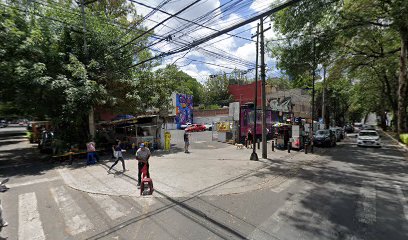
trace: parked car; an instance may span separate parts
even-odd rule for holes
[[[343,130],[339,127],[333,127],[329,129],[331,130],[335,133],[336,137],[336,141],[342,141],[340,140],[344,138],[343,134]]]
[[[208,123],[203,125],[206,127],[206,130],[211,131],[212,131],[213,128],[213,124],[212,123]]]
[[[347,133],[353,133],[354,132],[354,128],[352,124],[346,124],[344,127],[344,131]]]
[[[374,130],[361,130],[358,135],[357,140],[357,146],[364,146],[381,147],[381,140],[379,134]]]
[[[358,133],[361,129],[363,125],[362,123],[354,123],[354,132],[357,132]]]
[[[8,122],[5,120],[1,120],[0,123],[0,128],[4,128],[8,126]]]
[[[192,124],[192,125],[186,128],[187,133],[188,132],[192,132],[205,131],[206,129],[206,127],[202,124]]]
[[[377,128],[373,125],[363,125],[361,129],[362,130],[371,130],[375,131],[376,129]]]
[[[315,146],[327,146],[332,147],[336,146],[336,138],[335,134],[332,130],[328,129],[324,130],[320,130],[316,131],[316,133],[314,137],[313,142]]]
[[[185,123],[187,124],[182,124],[180,127],[180,129],[185,129],[192,125],[191,123]]]

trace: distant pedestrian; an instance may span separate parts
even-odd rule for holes
[[[97,162],[99,162],[99,157],[96,152],[96,146],[95,142],[91,141],[86,144],[87,148],[87,164],[95,164],[95,160]]]
[[[149,169],[149,159],[151,155],[150,150],[147,148],[146,148],[144,143],[141,143],[139,148],[136,153],[136,158],[138,161],[138,182],[137,186],[140,187],[141,183],[141,181],[142,169],[146,166],[147,172],[146,176],[148,177],[146,178],[150,178]]]
[[[121,143],[120,140],[117,140],[115,145],[113,147],[114,156],[116,160],[115,161],[113,165],[109,168],[108,173],[110,173],[111,169],[117,164],[119,160],[122,162],[123,172],[125,172],[126,171],[125,164],[122,153]]]
[[[185,148],[184,146],[185,150],[185,153],[189,153],[189,149],[188,151],[189,145],[189,133],[185,130],[184,134],[184,138]]]
[[[252,142],[253,138],[253,135],[250,129],[248,129],[246,140],[246,146],[247,148],[251,147],[252,149],[252,144],[253,140]]]

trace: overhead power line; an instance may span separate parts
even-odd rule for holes
[[[131,40],[123,45],[115,49],[115,51],[116,51],[126,46],[127,46],[141,37],[151,32],[156,28],[173,17],[183,12],[194,5],[200,1],[201,0],[197,0],[192,3],[188,5],[174,14],[165,19],[158,24],[156,24],[156,25],[145,32],[135,37]]]
[[[218,30],[204,25],[182,17],[176,16],[174,16],[174,17],[181,20],[191,23],[198,26],[203,27],[210,30],[219,32],[218,31],[220,30]],[[156,8],[143,3],[138,1],[133,0],[129,0],[129,1],[143,6],[147,8],[153,9],[165,14],[170,15],[168,16],[173,16],[173,15],[172,14],[162,10]],[[234,37],[235,37],[249,41],[254,41],[254,40],[239,36],[227,33],[226,35],[228,35]]]
[[[283,9],[299,2],[303,0],[290,0],[277,6],[265,12],[244,21],[235,25],[210,35],[194,42],[177,50],[175,50],[156,56],[150,58],[135,64],[131,65],[130,68],[135,67],[141,64],[160,58],[165,56],[169,56],[178,53],[183,52],[199,45],[208,41],[240,27],[267,16],[268,16]]]

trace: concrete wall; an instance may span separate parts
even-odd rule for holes
[[[194,123],[201,124],[211,123],[215,122],[219,122],[223,116],[212,116],[208,117],[194,117]]]

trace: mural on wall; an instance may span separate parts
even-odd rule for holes
[[[181,128],[181,125],[188,123],[193,123],[193,97],[192,95],[180,94],[176,94],[176,115],[175,119],[177,126],[177,128]]]
[[[273,111],[284,112],[291,112],[292,110],[292,106],[291,97],[287,97],[283,99],[272,99],[269,101],[269,105],[270,107]]]

